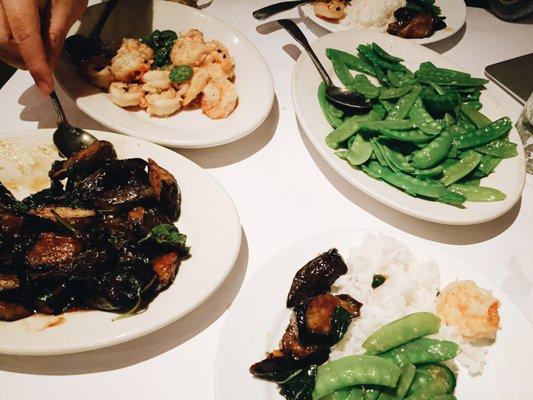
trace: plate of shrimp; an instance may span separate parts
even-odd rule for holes
[[[77,65],[66,54],[62,56],[55,76],[62,88],[76,103],[81,110],[99,122],[119,132],[173,148],[200,148],[217,146],[238,140],[257,129],[270,113],[274,98],[272,76],[264,59],[256,48],[240,33],[225,23],[194,8],[161,0],[145,1],[139,0],[122,1],[117,5],[103,31],[101,40],[109,46],[106,55],[91,58]],[[103,9],[100,4],[88,8],[85,14],[72,28],[70,35],[89,33]]]

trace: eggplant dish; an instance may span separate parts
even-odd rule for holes
[[[329,293],[332,284],[342,275],[347,273],[347,266],[336,249],[331,249],[310,261],[295,274],[287,299],[287,307],[292,309],[291,319],[279,344],[279,348],[268,354],[265,359],[252,365],[249,371],[256,377],[278,383],[281,394],[289,400],[302,399],[310,399],[314,386],[317,366],[328,360],[331,347],[340,341],[346,332],[352,320],[360,315],[362,304],[347,294],[333,295]]]
[[[118,159],[112,144],[106,141],[98,141],[67,159],[54,162],[49,174],[51,186],[20,201],[0,182],[0,320],[13,321],[38,313],[57,315],[70,310],[96,309],[130,315],[143,309],[162,291],[172,284],[181,261],[189,255],[186,238],[174,225],[180,215],[180,190],[174,177],[153,160],[131,159]]]
[[[387,33],[404,38],[424,38],[432,36],[435,31],[444,29],[448,26],[445,22],[446,17],[442,16],[440,8],[434,5],[434,0],[407,0],[406,6],[398,9],[394,12],[395,21],[388,25]]]

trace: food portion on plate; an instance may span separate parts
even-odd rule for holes
[[[424,38],[432,36],[434,32],[446,28],[445,17],[441,15],[441,9],[435,5],[435,0],[328,0],[322,1],[318,0],[313,3],[315,16],[329,22],[338,23],[345,20],[349,27],[354,28],[375,30],[406,38]]]
[[[189,257],[189,248],[186,244],[186,238],[173,223],[179,219],[181,204],[180,189],[174,176],[151,159],[118,159],[112,143],[103,140],[96,142],[66,159],[55,161],[49,173],[51,181],[50,187],[18,201],[1,182],[0,185],[0,321],[14,321],[37,313],[57,315],[68,311],[95,309],[120,313],[120,317],[133,315],[144,310],[153,299],[172,284],[178,271],[181,261]]]
[[[511,120],[507,117],[492,121],[479,111],[483,107],[479,97],[487,80],[472,77],[467,73],[438,67],[430,62],[423,62],[414,73],[404,66],[401,59],[388,53],[376,43],[357,46],[358,55],[330,48],[325,51],[340,81],[346,88],[361,93],[373,102],[373,108],[366,114],[350,114],[345,110],[338,109],[327,100],[324,82],[318,88],[318,101],[327,120],[333,129],[325,138],[325,142],[336,154],[354,168],[361,170],[369,176],[387,183],[412,196],[462,207],[465,202],[503,201],[507,195],[494,188],[480,186],[480,180],[490,175],[503,159],[515,157],[518,153],[516,144],[509,141],[509,134],[512,128]]]
[[[288,400],[408,399],[412,400],[427,399],[453,400],[459,369],[466,369],[471,376],[483,373],[486,354],[496,337],[499,326],[499,301],[472,281],[455,281],[441,289],[440,272],[435,262],[417,259],[406,245],[394,239],[381,235],[367,235],[358,248],[351,248],[347,264],[335,249],[320,255],[298,271],[293,280],[287,300],[287,307],[292,308],[290,323],[279,345],[279,349],[268,354],[266,359],[251,366],[250,371],[255,377],[277,383],[281,394]]]
[[[90,59],[81,66],[81,73],[92,84],[109,92],[109,97],[113,103],[124,108],[139,107],[155,117],[167,117],[179,111],[199,108],[211,119],[227,118],[237,107],[238,97],[235,82],[235,65],[234,60],[225,45],[215,39],[206,41],[202,32],[194,28],[179,34],[171,30],[156,30],[149,35],[141,38],[124,38],[121,46],[113,58],[97,57]]]

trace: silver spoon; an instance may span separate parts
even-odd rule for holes
[[[106,55],[105,54],[107,50],[100,38],[101,33],[109,16],[117,4],[119,0],[111,0],[106,3],[105,8],[97,23],[92,31],[89,35],[83,34],[78,34],[71,36],[66,39],[64,47],[67,53],[77,62],[82,62],[94,56]]]
[[[58,117],[58,127],[53,136],[53,141],[61,154],[67,158],[79,151],[87,147],[96,141],[97,139],[87,132],[79,128],[72,126],[68,121],[55,91],[50,94],[50,98]]]
[[[359,110],[368,110],[371,106],[371,102],[362,94],[343,88],[334,85],[333,82],[316,55],[303,33],[292,20],[285,19],[281,19],[277,21],[284,29],[288,31],[295,40],[303,46],[311,58],[323,79],[327,83],[326,93],[327,99],[341,107]]]
[[[259,20],[263,20],[273,15],[284,11],[289,10],[299,5],[311,2],[311,0],[298,0],[294,1],[288,1],[277,3],[264,7],[253,12],[253,17]]]

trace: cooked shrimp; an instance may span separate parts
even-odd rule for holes
[[[169,116],[180,109],[182,104],[182,98],[178,94],[175,89],[172,87],[160,93],[151,93],[147,94],[145,98],[147,106],[147,112],[151,115],[161,117]]]
[[[475,340],[484,339],[495,339],[500,320],[498,310],[500,303],[490,292],[479,287],[472,281],[457,281],[450,284],[440,292],[436,302],[437,306],[437,315],[448,325],[454,326],[460,334],[466,338]]]
[[[224,118],[231,114],[236,107],[238,98],[235,85],[227,79],[221,79],[217,80],[212,80],[206,85],[202,91],[203,95],[200,102],[200,106],[204,113],[211,118],[214,119]]]
[[[215,64],[220,66],[226,78],[231,79],[234,75],[234,61],[230,54],[228,50],[223,44],[216,40],[211,40],[210,42],[206,43],[206,45],[208,52],[202,64],[203,65]]]
[[[142,81],[144,83],[142,86],[143,90],[150,93],[156,93],[165,90],[169,89],[171,86],[171,82],[169,76],[170,71],[166,70],[152,70],[143,74]]]
[[[196,99],[197,97],[202,91],[206,85],[210,78],[209,74],[205,69],[201,68],[194,68],[193,76],[183,85],[187,85],[183,100],[183,106],[186,106]]]
[[[171,60],[174,65],[188,65],[192,67],[198,66],[204,60],[207,49],[202,32],[192,28],[191,30],[181,33],[179,38],[175,42],[170,54]]]
[[[314,1],[314,10],[317,17],[332,21],[338,21],[342,19],[346,16],[345,7],[346,9],[346,1],[342,0],[324,0],[320,1]]]
[[[121,48],[117,51],[117,55],[112,59],[111,66],[111,71],[118,81],[127,83],[140,77],[142,74],[150,69],[151,61],[153,57],[153,50],[148,46],[135,39],[124,39]]]
[[[138,106],[141,102],[144,96],[144,92],[140,86],[136,84],[128,84],[120,82],[113,82],[109,88],[109,93],[111,101],[115,104],[121,107],[127,107]]]
[[[82,73],[86,76],[90,83],[94,85],[103,89],[108,90],[110,85],[116,80],[115,77],[111,71],[109,64],[110,61],[104,57],[93,57],[88,60],[82,65]]]

